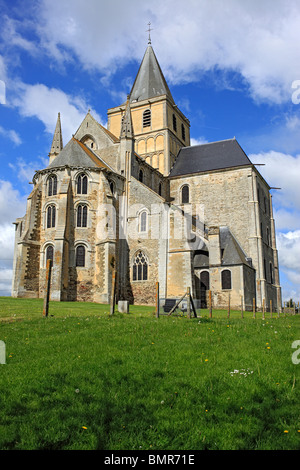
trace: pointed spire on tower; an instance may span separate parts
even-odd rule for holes
[[[58,155],[63,148],[62,132],[61,128],[60,113],[58,113],[58,116],[53,139],[52,144],[49,155],[50,159],[50,161]]]
[[[130,97],[130,102],[136,102],[152,98],[163,95],[166,95],[174,105],[174,101],[170,91],[151,44],[150,27],[149,28],[149,35],[148,46],[146,50],[137,75],[131,90]]]
[[[131,114],[130,105],[130,95],[127,95],[127,99],[124,116],[123,116],[122,120],[120,138],[133,138],[133,130]]]

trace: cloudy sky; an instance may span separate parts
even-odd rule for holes
[[[296,0],[155,0],[149,2],[135,0],[0,0],[0,270],[0,295],[9,295],[11,286],[14,228],[12,224],[16,218],[24,215],[27,197],[31,188],[29,184],[35,171],[46,166],[58,112],[61,113],[64,144],[68,142],[89,109],[95,118],[105,126],[107,109],[122,103],[129,92],[146,48],[148,39],[147,26],[150,21],[152,44],[176,102],[191,122],[192,143],[210,142],[235,137],[253,162],[263,164],[259,169],[270,185],[281,189],[272,191],[277,234],[283,298],[300,300],[300,1]]]

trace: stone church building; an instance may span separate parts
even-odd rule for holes
[[[229,294],[232,307],[252,309],[253,297],[258,307],[272,303],[274,309],[281,309],[281,291],[270,187],[239,145],[235,138],[201,145],[190,146],[190,124],[188,119],[176,105],[158,62],[150,41],[126,102],[108,110],[107,130],[88,113],[68,143],[63,147],[60,113],[58,117],[47,167],[34,173],[32,191],[28,198],[25,216],[16,220],[14,268],[12,293],[14,297],[44,297],[47,259],[52,259],[51,300],[64,301],[86,301],[110,303],[113,273],[116,272],[116,299],[138,304],[154,304],[158,281],[161,298],[180,298],[190,286],[193,298],[202,306],[206,306],[210,290],[214,308],[227,306]]]

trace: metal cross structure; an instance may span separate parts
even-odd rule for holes
[[[148,30],[145,31],[149,33],[148,41],[148,44],[151,44],[151,39],[150,32],[153,30],[150,26],[151,26],[151,22],[149,22],[148,25],[149,27]]]

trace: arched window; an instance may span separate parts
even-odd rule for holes
[[[200,274],[200,281],[201,289],[206,290],[204,291],[209,290],[209,271],[202,271]]]
[[[141,168],[139,171],[139,181],[142,182],[143,182],[143,178],[144,176],[143,171]]]
[[[52,262],[53,265],[54,253],[54,249],[52,245],[48,245],[46,249],[46,263],[47,265],[47,261],[49,260],[53,261]]]
[[[85,267],[85,246],[83,245],[78,245],[76,248],[76,267]]]
[[[188,185],[184,185],[181,190],[181,202],[182,204],[189,203],[189,187]]]
[[[222,290],[231,289],[231,271],[229,270],[223,270],[221,274],[221,280]]]
[[[182,140],[186,141],[185,140],[185,128],[183,124],[181,124],[181,128]]]
[[[47,228],[51,228],[55,227],[56,215],[56,207],[53,205],[49,205],[47,209]]]
[[[150,127],[151,125],[151,111],[152,110],[148,109],[144,111],[143,116],[143,127]]]
[[[57,193],[57,179],[56,175],[51,175],[48,179],[48,196],[56,195]]]
[[[173,114],[173,129],[176,133],[177,131],[177,120],[175,114]]]
[[[109,183],[110,189],[112,194],[114,195],[115,189],[115,185],[113,181],[110,181]]]
[[[140,213],[139,218],[139,232],[146,232],[147,230],[147,213],[148,212],[144,211]]]
[[[162,193],[162,184],[160,181],[158,189],[158,193],[161,197]]]
[[[77,182],[77,194],[87,194],[88,181],[87,177],[83,172],[82,174],[78,175]]]
[[[80,204],[77,208],[77,227],[87,227],[87,205]]]
[[[136,255],[134,260],[133,269],[133,281],[143,281],[148,279],[148,264],[147,259],[145,255],[142,251],[139,251]]]
[[[273,270],[273,266],[271,262],[270,262],[269,266],[270,272],[270,283],[273,284],[274,282]]]

